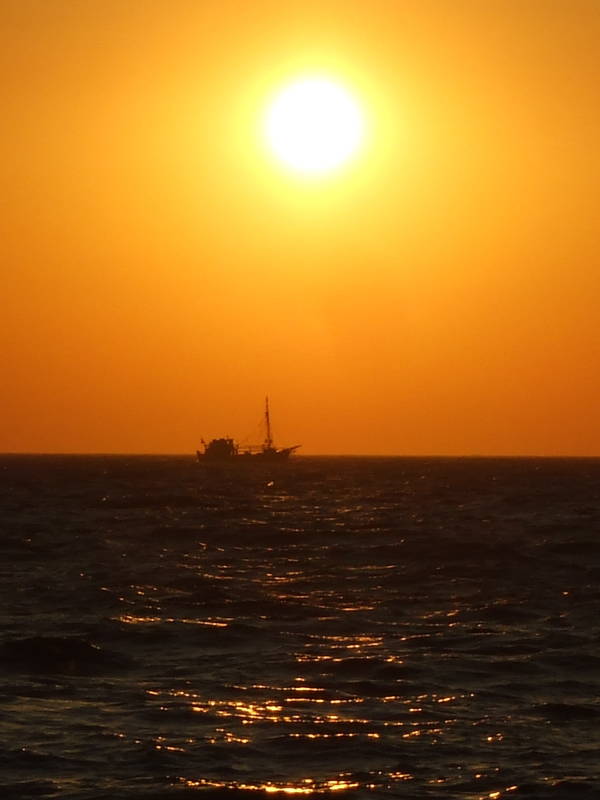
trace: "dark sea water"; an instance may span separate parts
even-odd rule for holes
[[[0,458],[1,499],[0,798],[123,798],[256,798],[297,794],[346,798],[548,798],[600,799],[600,460],[298,458],[285,468],[206,469],[189,457],[96,457],[6,456]]]

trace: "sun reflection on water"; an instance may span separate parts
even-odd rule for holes
[[[155,624],[158,623],[174,623],[221,628],[226,628],[232,620],[214,619],[182,618],[125,614],[113,619],[124,624],[133,625]]]
[[[415,776],[405,771],[381,769],[381,754],[393,752],[399,743],[412,752],[449,734],[455,727],[454,708],[461,709],[471,694],[440,690],[426,693],[404,677],[404,670],[412,668],[410,648],[390,653],[381,635],[363,632],[332,635],[326,627],[323,632],[303,632],[289,650],[288,668],[297,671],[270,675],[268,654],[259,680],[245,682],[233,671],[217,690],[208,688],[212,680],[187,681],[168,689],[154,686],[145,690],[154,710],[164,715],[165,722],[178,728],[187,714],[194,717],[195,743],[185,749],[191,754],[201,747],[212,747],[217,755],[243,763],[255,753],[272,752],[293,753],[301,751],[312,757],[328,752],[330,776],[315,772],[312,778],[272,776],[269,772],[243,773],[243,779],[209,771],[178,778],[183,786],[196,789],[239,790],[285,795],[318,795],[362,789],[392,790],[397,783],[415,780]],[[363,773],[336,774],[336,760],[350,748],[361,748],[370,764]],[[235,620],[208,617],[196,623],[225,627]],[[158,748],[175,754],[182,741],[160,742]],[[484,730],[491,746],[496,747],[495,730]],[[396,638],[396,642],[419,639],[419,634]],[[452,779],[442,774],[434,777],[440,784]],[[141,624],[142,618],[131,617],[131,624]],[[343,769],[348,763],[340,760],[337,767]]]
[[[310,778],[304,779],[295,784],[279,784],[270,782],[262,783],[248,783],[220,781],[205,779],[193,779],[180,778],[179,782],[189,788],[206,788],[233,789],[249,791],[258,791],[273,794],[279,793],[288,795],[301,794],[307,795],[341,791],[358,788],[360,784],[356,781],[339,778],[318,782]]]

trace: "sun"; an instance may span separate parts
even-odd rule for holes
[[[268,108],[265,120],[265,132],[270,148],[279,160],[297,172],[307,174],[321,174],[338,168],[357,153],[363,140],[365,126],[363,113],[358,103],[349,91],[334,81],[320,77],[310,77],[297,80],[284,88],[277,94]]]

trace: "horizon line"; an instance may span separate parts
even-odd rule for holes
[[[430,458],[461,458],[484,459],[500,458],[513,459],[600,459],[600,454],[583,454],[563,453],[551,454],[529,453],[387,453],[300,453],[294,455],[291,460],[306,458],[405,458],[409,459]],[[0,457],[37,456],[51,457],[56,456],[81,457],[187,457],[195,461],[195,454],[187,452],[164,452],[88,451],[0,451]]]

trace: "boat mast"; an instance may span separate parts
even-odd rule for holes
[[[271,429],[270,416],[268,395],[265,399],[265,412],[266,434],[266,439],[265,443],[266,447],[270,449],[273,447],[273,443]]]

